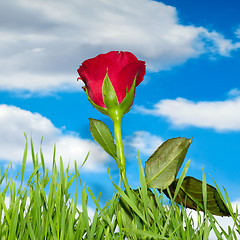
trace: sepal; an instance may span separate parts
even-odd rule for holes
[[[89,96],[87,89],[88,88],[85,88],[86,94],[88,99],[92,106],[105,115],[109,115],[108,112],[108,110],[95,104],[91,99]]]
[[[137,74],[134,79],[133,83],[130,90],[127,93],[125,97],[120,104],[120,107],[123,112],[123,114],[125,114],[130,111],[132,105],[134,100],[135,94],[136,84],[136,80]]]
[[[119,104],[117,96],[114,88],[109,78],[108,73],[108,69],[102,85],[102,91],[103,101],[105,105],[108,110],[115,109],[119,107]]]

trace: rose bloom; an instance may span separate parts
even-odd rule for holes
[[[120,104],[125,97],[128,90],[130,90],[136,76],[136,86],[138,86],[143,80],[146,71],[145,62],[137,59],[135,55],[129,52],[124,52],[112,51],[105,54],[101,54],[91,59],[85,60],[82,64],[77,71],[79,72],[80,78],[85,84],[84,90],[88,89],[87,90],[89,96],[92,101],[97,105],[101,107],[106,108],[106,107],[103,101],[102,87],[104,79],[108,69],[108,75],[111,82],[114,88],[119,104]]]

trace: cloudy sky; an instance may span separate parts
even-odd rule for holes
[[[89,158],[82,170],[81,175],[87,185],[91,187],[96,194],[103,190],[103,202],[112,195],[113,189],[105,167],[110,166],[113,178],[117,179],[117,170],[113,160],[108,157],[93,140],[89,131],[88,117],[102,120],[112,129],[112,121],[92,108],[82,90],[82,84],[77,81],[77,69],[84,60],[112,50],[132,51],[139,59],[146,61],[147,73],[143,82],[138,88],[133,108],[123,119],[123,132],[127,161],[127,168],[130,185],[135,187],[139,185],[136,156],[139,149],[143,164],[157,147],[167,139],[180,136],[194,139],[186,159],[192,159],[188,175],[201,179],[203,168],[207,176],[208,182],[212,184],[211,175],[219,186],[224,186],[233,202],[240,201],[240,158],[239,154],[240,144],[240,75],[239,71],[240,57],[240,4],[236,0],[224,1],[201,1],[165,0],[161,1],[141,0],[71,0],[67,2],[62,0],[55,1],[39,0],[32,1],[24,0],[0,1],[0,157],[3,168],[10,160],[17,170],[21,163],[25,142],[24,131],[30,140],[31,134],[37,152],[43,136],[43,148],[46,164],[50,167],[55,142],[58,156],[62,156],[66,167],[69,162],[72,168],[75,159],[80,166],[90,150]]]

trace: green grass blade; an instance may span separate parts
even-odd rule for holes
[[[83,185],[82,192],[82,204],[83,218],[84,224],[86,228],[88,238],[90,236],[90,232],[89,221],[87,207],[87,195],[85,189],[85,185]]]
[[[138,152],[138,160],[139,172],[141,188],[140,189],[144,206],[145,212],[147,218],[148,220],[148,212],[147,208],[148,204],[148,199],[147,188],[146,179],[144,175],[144,172],[143,167],[141,163],[141,160]]]
[[[27,217],[27,224],[28,230],[30,237],[31,240],[36,240],[36,238],[32,227],[31,224],[29,217]]]
[[[146,225],[148,224],[145,218],[141,212],[139,211],[138,207],[135,203],[135,201],[127,196],[120,187],[117,186],[112,180],[109,172],[108,171],[111,180],[114,186],[118,192],[121,196],[133,210],[143,221]]]
[[[27,138],[25,134],[26,142],[24,151],[22,164],[21,177],[21,182],[19,190],[20,188],[21,190],[21,188],[23,181],[25,170],[27,159],[27,155],[28,147]]]
[[[5,204],[5,202],[1,193],[0,194],[0,201],[2,208],[3,206],[4,214],[5,214],[9,227],[11,224],[11,222],[9,214],[7,208]]]
[[[203,173],[202,178],[203,178],[202,185],[202,191],[203,201],[205,215],[207,212],[207,188],[206,177],[204,172],[202,168]]]

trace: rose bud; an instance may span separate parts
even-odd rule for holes
[[[80,78],[85,84],[84,90],[86,91],[89,100],[93,106],[101,112],[111,117],[111,112],[120,111],[122,115],[129,111],[133,103],[135,92],[136,87],[142,82],[146,71],[145,62],[137,59],[136,56],[129,52],[124,52],[112,51],[105,54],[101,54],[93,58],[84,61],[77,71],[78,71]]]

